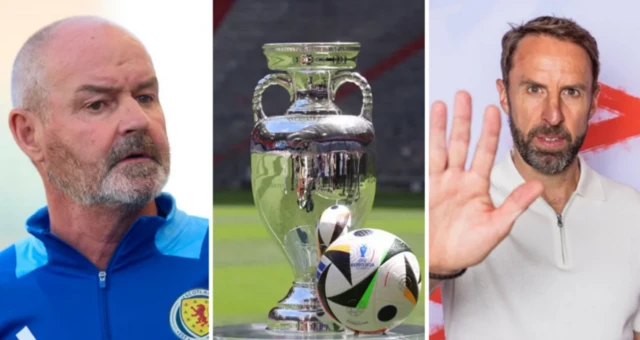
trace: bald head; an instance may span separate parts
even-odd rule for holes
[[[121,27],[103,18],[92,16],[74,16],[51,23],[38,31],[27,40],[18,53],[14,62],[11,81],[12,103],[14,107],[30,111],[41,117],[46,110],[46,99],[51,85],[47,76],[52,63],[60,59],[53,56],[54,51],[53,47],[68,48],[62,45],[74,45],[74,41],[82,38],[97,28],[109,28],[126,34],[135,40],[134,36]]]
[[[15,140],[36,166],[44,180],[48,200],[66,196],[84,205],[105,204],[146,204],[163,187],[169,172],[169,151],[164,115],[159,99],[159,85],[151,59],[142,43],[127,31],[102,18],[90,17],[72,17],[48,25],[29,38],[16,57],[12,77],[12,96],[14,108],[9,115],[9,125]],[[144,159],[129,162],[128,156],[134,153],[150,155]]]

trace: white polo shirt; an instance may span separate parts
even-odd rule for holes
[[[498,339],[513,340],[539,339],[544,340],[632,340],[634,330],[640,330],[640,193],[631,187],[617,183],[598,174],[580,157],[581,171],[577,188],[560,217],[543,198],[538,198],[517,220],[509,236],[495,248],[481,264],[470,268],[460,278],[445,281],[442,286],[442,297],[446,338],[450,340]],[[491,177],[491,197],[498,206],[516,187],[524,182],[509,155],[494,167]]]

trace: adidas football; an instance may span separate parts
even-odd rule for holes
[[[333,205],[323,211],[316,225],[316,242],[318,253],[318,259],[320,258],[330,244],[339,237],[347,233],[351,226],[351,215],[350,211],[346,206],[340,205]]]
[[[410,314],[417,304],[420,292],[421,278],[418,260],[406,243],[396,236],[388,232],[376,229],[360,229],[348,233],[335,240],[326,250],[319,263],[316,279],[317,293],[322,307],[326,314],[344,327],[360,333],[380,333],[385,332],[401,324]]]

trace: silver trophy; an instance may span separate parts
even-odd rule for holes
[[[316,223],[325,209],[337,203],[348,207],[352,215],[352,229],[361,227],[371,210],[375,194],[375,142],[372,118],[372,95],[370,86],[362,76],[349,70],[354,68],[360,45],[356,43],[302,43],[298,44],[265,44],[264,49],[270,70],[287,72],[270,74],[260,80],[254,92],[253,107],[255,124],[252,134],[251,156],[252,186],[254,201],[262,221],[291,264],[293,272],[293,285],[284,298],[268,313],[268,329],[278,331],[322,332],[339,330],[330,322],[323,322],[320,317],[324,314],[316,296],[314,282],[319,256],[315,238]],[[338,89],[347,81],[356,84],[362,90],[363,104],[359,115],[344,114],[333,102]],[[292,104],[283,115],[268,117],[262,109],[262,93],[271,85],[283,86],[288,92]]]
[[[293,271],[293,283],[288,292],[268,314],[266,324],[255,324],[222,326],[214,330],[214,339],[328,339],[344,339],[347,333],[325,316],[316,294],[315,279],[320,252],[316,245],[316,225],[324,209],[337,204],[346,206],[350,211],[352,218],[351,230],[362,227],[372,208],[376,189],[374,128],[372,121],[372,93],[368,82],[360,74],[349,71],[355,67],[360,47],[360,43],[285,43],[263,45],[269,68],[280,72],[267,75],[259,81],[253,96],[253,112],[255,124],[251,136],[251,173],[253,197],[261,220],[290,263]],[[355,83],[362,92],[363,103],[359,114],[344,114],[334,103],[337,90],[347,82]],[[291,105],[283,115],[268,115],[263,111],[262,98],[265,89],[277,84],[288,91]],[[424,327],[401,325],[391,334],[363,337],[394,339],[407,339],[424,338]]]

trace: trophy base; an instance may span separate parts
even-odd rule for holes
[[[281,332],[334,332],[344,330],[340,326],[327,319],[325,320],[319,317],[319,311],[304,311],[284,309],[279,307],[275,307],[270,311],[267,324],[270,331]]]
[[[339,339],[343,340],[352,339],[367,339],[376,340],[380,339],[389,340],[421,340],[425,339],[425,327],[414,325],[399,325],[388,332],[383,334],[356,334],[351,331],[331,332],[322,332],[316,333],[310,332],[282,332],[269,330],[266,324],[240,324],[238,325],[233,325],[214,327],[212,336],[214,340],[221,340],[232,339],[236,340],[243,339],[297,339]]]
[[[268,314],[267,326],[270,331],[281,332],[334,332],[343,330],[343,328],[334,322],[324,313],[313,288],[313,284],[304,282],[295,282],[287,294]]]

